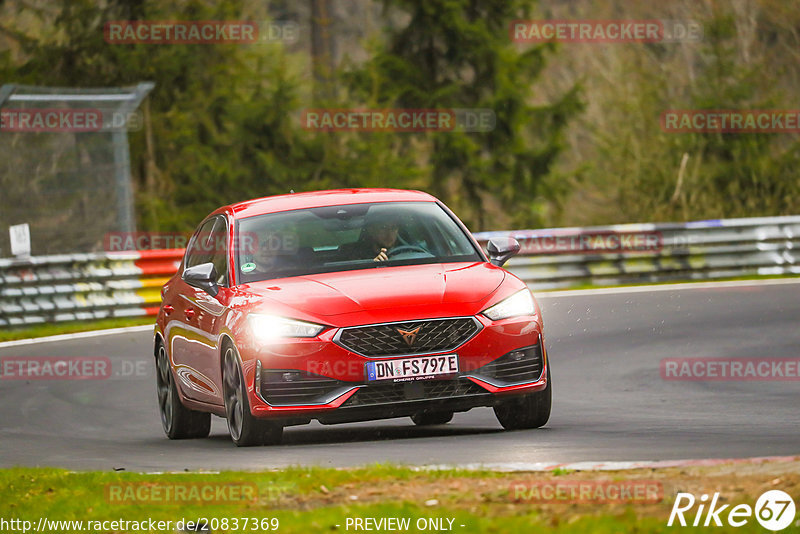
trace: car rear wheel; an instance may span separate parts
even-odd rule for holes
[[[237,446],[251,446],[280,443],[283,431],[282,425],[269,421],[260,420],[252,416],[246,391],[246,387],[238,357],[234,348],[228,344],[224,352],[223,375],[223,389],[226,414],[230,436]]]
[[[547,423],[551,412],[552,390],[552,385],[549,365],[547,371],[547,387],[541,391],[508,399],[494,407],[495,415],[502,426],[507,430],[513,430],[539,428]]]
[[[157,366],[157,389],[159,409],[163,428],[167,436],[171,439],[182,439],[203,438],[209,435],[211,423],[211,414],[192,410],[187,408],[181,403],[176,384],[174,380],[166,350],[163,344],[159,343],[157,350],[157,356],[156,360]]]
[[[451,421],[453,417],[453,412],[419,412],[411,416],[412,421],[419,426],[425,426],[445,424]]]

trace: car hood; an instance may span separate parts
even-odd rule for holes
[[[451,304],[476,302],[484,300],[500,286],[506,276],[505,271],[486,263],[449,263],[375,268],[351,271],[318,274],[271,280],[248,284],[246,291],[315,316],[330,316],[386,309],[433,307]],[[270,303],[265,302],[263,307],[268,308]]]

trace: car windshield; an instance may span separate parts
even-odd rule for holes
[[[414,264],[484,261],[462,228],[437,204],[432,202],[382,202],[378,203],[330,206],[289,211],[250,217],[239,220],[237,226],[237,238],[236,265],[239,283],[249,283],[262,280],[318,273]]]

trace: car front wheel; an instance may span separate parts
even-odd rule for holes
[[[229,345],[224,350],[223,378],[224,402],[229,432],[232,439],[237,446],[250,446],[280,443],[283,431],[282,425],[269,421],[258,420],[251,414],[243,375],[235,349]]]
[[[531,429],[540,427],[546,424],[550,416],[552,396],[552,384],[549,365],[548,364],[547,375],[547,387],[541,391],[508,399],[503,401],[494,407],[495,415],[502,426],[507,430]]]

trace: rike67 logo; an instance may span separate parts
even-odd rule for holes
[[[687,517],[689,521],[693,520],[690,526],[725,526],[740,527],[748,523],[754,515],[760,525],[766,529],[773,531],[779,531],[785,529],[793,523],[796,511],[795,504],[791,496],[781,490],[771,490],[762,494],[756,502],[755,509],[746,504],[738,504],[731,508],[731,504],[719,505],[719,492],[714,493],[712,499],[708,502],[709,496],[705,493],[698,499],[690,493],[678,493],[666,526],[688,526]],[[696,503],[698,507],[693,514]]]

